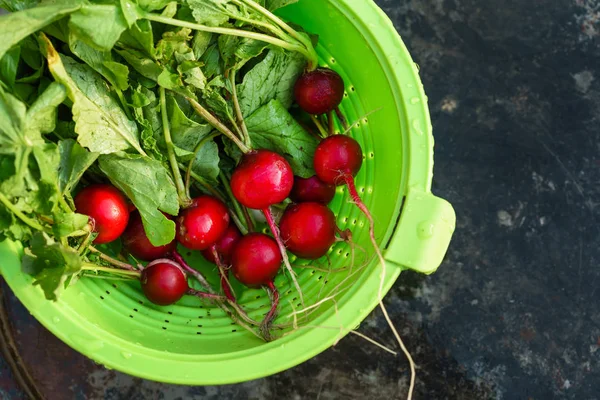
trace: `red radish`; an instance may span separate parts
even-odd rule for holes
[[[77,212],[81,214],[88,215],[93,221],[95,232],[99,233],[93,243],[100,244],[109,243],[119,238],[126,228],[129,220],[128,202],[123,194],[113,186],[105,184],[96,184],[85,188],[77,194],[74,200]]]
[[[230,224],[225,233],[214,245],[215,249],[219,255],[221,262],[228,266],[231,262],[231,257],[234,249],[237,243],[242,236],[239,230],[234,224]],[[208,249],[201,252],[205,259],[214,264],[217,264],[217,261],[214,256],[211,249]]]
[[[281,218],[280,223],[281,236],[287,247],[292,253],[299,257],[307,259],[316,259],[324,256],[335,241],[336,225],[335,215],[328,207],[322,204],[314,202],[307,202],[289,206]]]
[[[246,153],[232,175],[231,182],[231,188],[234,196],[241,204],[249,208],[262,210],[279,248],[285,266],[289,273],[299,294],[301,302],[304,306],[303,295],[288,258],[284,243],[281,239],[279,231],[271,213],[270,206],[281,202],[288,197],[293,186],[293,172],[288,162],[280,155],[268,150],[259,150]]]
[[[262,285],[266,285],[274,279],[281,265],[282,259],[278,246],[275,240],[265,234],[259,233],[249,233],[238,241],[237,245],[233,251],[231,261],[233,274],[240,282],[249,287],[257,287]]]
[[[227,229],[230,219],[227,207],[222,201],[212,196],[204,195],[193,200],[191,206],[182,211],[177,219],[176,237],[179,242],[186,247],[192,250],[205,250],[217,242]]]
[[[318,146],[314,155],[314,168],[317,175],[323,182],[340,186],[346,184],[346,176],[351,178],[356,175],[362,166],[363,156],[362,150],[358,142],[349,136],[343,135],[334,135],[323,140]]]
[[[268,150],[260,150],[250,152],[244,155],[241,162],[234,171],[231,178],[231,189],[236,199],[243,205],[249,208],[262,210],[274,204],[280,203],[287,198],[293,186],[294,181],[292,169],[287,161],[283,157],[278,154]]]
[[[173,261],[166,259],[159,259],[152,262],[142,271],[141,278],[141,283],[143,292],[148,299],[153,303],[159,305],[169,305],[175,303],[185,294],[189,287],[187,281],[186,276],[180,265]]]
[[[223,236],[219,239],[217,243],[212,246],[208,249],[201,252],[204,257],[210,262],[218,266],[221,279],[221,287],[226,297],[231,301],[235,301],[235,297],[228,281],[229,271],[226,266],[230,265],[233,251],[238,242],[242,236],[238,229],[235,225],[231,224]]]
[[[326,205],[331,202],[335,195],[335,185],[322,182],[316,175],[309,178],[304,178],[297,176],[294,177],[294,185],[289,197],[293,201],[297,203],[306,202],[318,202]]]
[[[152,245],[145,232],[141,217],[138,211],[134,211],[130,215],[128,224],[126,229],[123,233],[122,238],[124,248],[132,255],[140,260],[149,261],[164,257],[176,248],[176,241],[174,240],[169,244],[161,246],[156,246]]]
[[[251,233],[240,239],[232,254],[232,271],[236,278],[242,283],[250,287],[265,286],[271,292],[271,307],[264,319],[261,325],[261,330],[266,340],[270,340],[269,327],[276,314],[279,301],[279,293],[274,285],[273,280],[281,266],[282,258],[278,244],[270,237],[261,233]]]
[[[319,68],[315,70],[304,74],[296,81],[294,89],[295,100],[302,109],[310,114],[318,115],[327,113],[337,108],[343,99],[344,93],[344,84],[343,80],[339,74],[331,69],[323,68]]]

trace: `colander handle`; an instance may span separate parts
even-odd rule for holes
[[[423,191],[411,189],[406,196],[399,222],[385,254],[386,259],[403,267],[425,274],[430,274],[436,271],[440,265],[449,246],[452,235],[455,229],[456,216],[453,208],[447,201]]]

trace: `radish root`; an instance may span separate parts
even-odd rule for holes
[[[296,274],[293,270],[288,257],[287,252],[285,245],[282,240],[279,230],[273,218],[273,216],[269,207],[263,210],[266,220],[271,230],[280,250],[284,263],[284,264],[290,275],[293,283],[297,291],[303,308],[305,307],[305,304],[302,291],[296,277]]]
[[[369,235],[377,256],[381,264],[382,268],[380,283],[378,291],[378,299],[379,305],[386,320],[409,363],[411,375],[407,400],[411,400],[414,389],[415,381],[416,377],[415,364],[410,353],[407,349],[403,341],[390,318],[383,302],[383,286],[387,270],[386,266],[386,262],[378,245],[375,238],[373,218],[357,192],[353,177],[346,173],[343,178],[348,188],[350,196],[356,205],[363,213],[367,218],[369,222]]]

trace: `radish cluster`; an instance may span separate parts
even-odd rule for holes
[[[273,281],[284,265],[295,284],[301,300],[303,295],[287,256],[288,251],[299,258],[315,260],[325,256],[336,241],[349,239],[337,228],[335,214],[327,207],[335,196],[336,186],[347,185],[353,201],[370,217],[355,189],[354,177],[361,168],[363,157],[361,148],[357,141],[348,136],[330,131],[320,142],[314,154],[314,175],[308,178],[296,177],[286,157],[266,149],[246,149],[239,163],[232,173],[229,182],[232,199],[245,208],[263,212],[272,235],[252,231],[254,226],[248,223],[248,231],[244,236],[233,222],[231,211],[223,200],[211,195],[201,195],[189,200],[173,220],[176,224],[176,240],[160,247],[152,245],[145,231],[141,216],[134,206],[131,211],[124,196],[115,188],[109,185],[92,185],[82,190],[75,198],[76,211],[89,216],[96,235],[93,243],[107,243],[121,237],[125,252],[136,259],[149,262],[140,275],[142,291],[151,302],[160,305],[173,304],[186,294],[216,299],[222,305],[236,306],[236,296],[230,282],[233,277],[242,284],[251,288],[264,287],[269,293],[273,305],[259,326],[265,338],[270,338],[268,331],[277,313],[279,294]],[[303,110],[312,115],[327,114],[331,120],[334,111],[343,119],[338,107],[343,97],[344,85],[342,78],[332,70],[320,68],[302,75],[295,84],[295,100]],[[189,266],[177,251],[177,243],[191,251],[200,251],[204,258],[218,268],[223,297],[219,297],[212,288],[206,287],[209,293],[198,292],[188,286],[188,276],[196,277],[204,287],[208,285],[200,273]],[[284,203],[287,199],[291,199],[277,224],[270,207]]]

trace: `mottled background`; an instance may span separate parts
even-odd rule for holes
[[[600,0],[376,0],[394,22],[418,64],[429,98],[436,141],[435,193],[451,201],[460,217],[451,249],[438,274],[428,277],[405,272],[385,300],[419,366],[415,399],[570,399],[585,400],[600,399],[600,280],[598,240],[600,160]],[[37,324],[13,297],[9,306],[21,352],[47,399],[388,399],[401,397],[407,390],[407,366],[403,358],[393,358],[352,336],[305,364],[275,376],[237,385],[217,387],[183,387],[153,383],[104,369],[69,349]],[[375,311],[360,328],[363,332],[386,343],[393,343],[381,315]],[[0,399],[19,399],[23,397],[4,361],[0,358]]]

